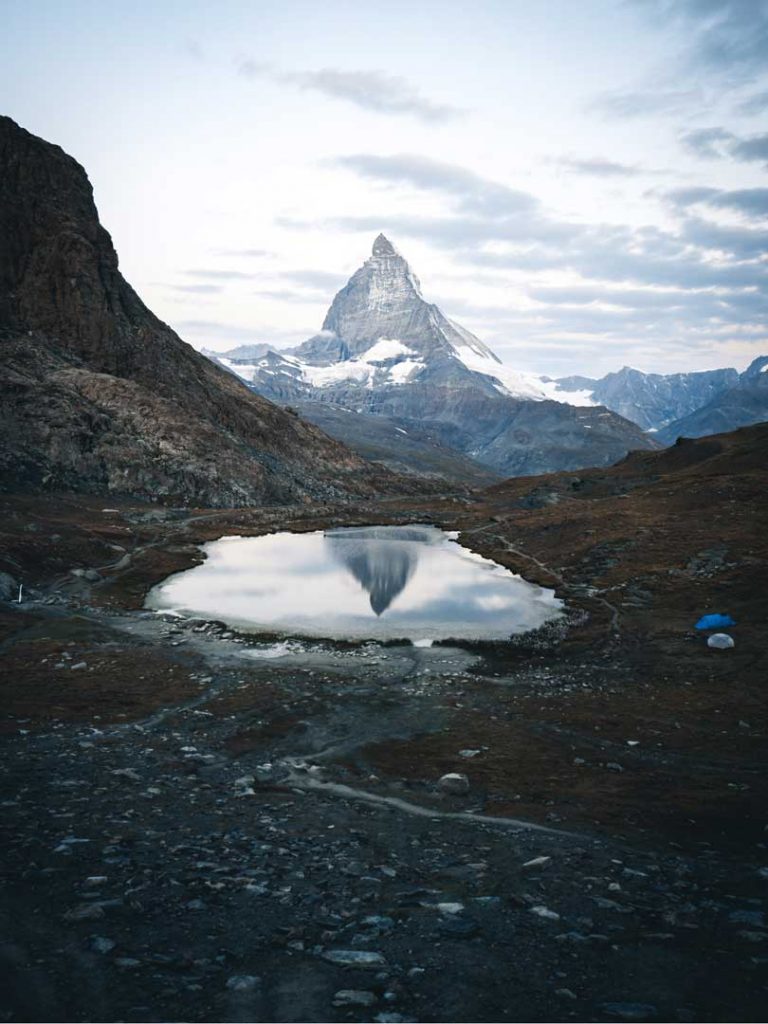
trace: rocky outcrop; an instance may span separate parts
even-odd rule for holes
[[[363,495],[403,486],[392,474],[368,464],[315,427],[250,391],[236,378],[195,351],[152,314],[121,275],[111,238],[99,222],[90,184],[83,168],[59,148],[30,134],[6,117],[0,117],[0,483],[4,489],[65,489],[115,493],[217,506]]]

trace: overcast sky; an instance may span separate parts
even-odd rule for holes
[[[317,331],[333,294],[369,254],[374,235],[383,230],[411,262],[427,298],[481,337],[515,368],[552,374],[601,374],[627,364],[659,373],[746,364],[768,346],[768,0],[320,0],[68,2],[1,0],[0,85],[3,113],[73,154],[89,171],[102,221],[114,238],[123,272],[149,306],[193,345],[221,350],[249,341],[289,346]]]

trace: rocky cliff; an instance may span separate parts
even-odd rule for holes
[[[186,344],[146,307],[121,274],[110,236],[99,222],[90,184],[83,168],[60,148],[30,134],[7,117],[0,117],[0,485],[4,489],[63,489],[114,493],[216,506],[257,503],[277,503],[367,494],[403,486],[392,474],[368,464],[310,424],[268,402]]]

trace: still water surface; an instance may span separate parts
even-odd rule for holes
[[[415,641],[450,639],[502,639],[537,627],[562,613],[562,605],[553,592],[530,583],[501,566],[460,546],[452,535],[430,526],[342,528],[303,534],[281,533],[253,538],[225,537],[203,546],[206,562],[169,578],[149,592],[147,608],[219,620],[243,631],[279,633],[336,639],[408,639]]]

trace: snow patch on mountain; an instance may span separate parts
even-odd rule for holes
[[[264,364],[250,364],[237,362],[220,354],[214,353],[208,357],[213,358],[221,365],[245,381],[251,383],[257,370],[261,370]]]
[[[579,407],[594,406],[601,404],[594,400],[593,392],[589,389],[573,390],[565,390],[560,387],[557,381],[547,378],[539,378],[539,385],[544,393],[545,397],[551,400]]]
[[[494,378],[498,383],[497,390],[512,397],[540,401],[548,397],[542,387],[541,380],[533,375],[524,374],[507,367],[495,357],[490,357],[473,346],[467,345],[453,346],[457,359],[469,370]]]
[[[413,355],[413,349],[403,343],[397,339],[390,339],[382,337],[369,349],[357,358],[366,362],[384,362],[388,360],[394,359],[401,355]]]
[[[397,384],[402,384],[407,383],[416,372],[424,368],[425,365],[423,361],[415,359],[408,359],[397,363],[391,367],[388,374],[390,383]]]

